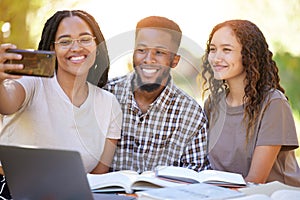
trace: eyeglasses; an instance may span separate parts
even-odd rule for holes
[[[78,44],[84,47],[87,47],[93,44],[93,40],[97,39],[96,38],[96,37],[89,35],[84,35],[82,36],[81,36],[77,39],[73,39],[69,37],[64,37],[59,39],[58,41],[54,42],[54,43],[59,45],[61,48],[66,49],[71,48],[71,47],[74,43],[76,40],[78,43]]]

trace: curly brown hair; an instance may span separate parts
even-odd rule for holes
[[[229,20],[216,25],[210,33],[203,59],[202,77],[203,79],[202,90],[203,88],[202,96],[204,97],[206,92],[210,92],[209,95],[208,100],[205,105],[208,116],[211,113],[217,114],[218,109],[217,105],[221,98],[222,94],[227,94],[230,92],[230,88],[226,84],[226,80],[216,80],[213,75],[213,71],[208,61],[208,56],[210,52],[210,44],[213,36],[216,31],[223,27],[230,27],[234,33],[238,41],[242,47],[241,53],[242,57],[242,64],[246,72],[246,76],[245,81],[246,85],[244,89],[245,94],[243,98],[244,104],[244,111],[245,109],[243,120],[246,125],[247,135],[247,139],[253,133],[257,119],[258,119],[262,105],[267,96],[269,91],[273,89],[277,89],[284,93],[286,93],[280,84],[280,79],[278,73],[278,68],[275,61],[273,59],[273,54],[269,49],[268,45],[264,36],[260,29],[253,23],[247,20]],[[216,117],[214,114],[212,118]]]

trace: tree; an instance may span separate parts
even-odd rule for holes
[[[30,1],[26,0],[22,1],[14,0],[0,0],[1,3],[0,6],[1,11],[6,11],[4,12],[0,12],[0,25],[1,29],[0,38],[0,43],[5,43],[10,42],[15,44],[21,48],[34,48],[35,41],[30,35],[30,30],[31,26],[30,23],[27,23],[29,19],[27,17],[29,13],[35,12],[38,8],[42,6],[42,1],[36,0],[32,0]],[[9,27],[6,31],[2,28],[5,23]]]
[[[287,52],[278,52],[274,57],[275,60],[279,68],[279,74],[281,79],[281,83],[286,91],[286,95],[287,95],[292,108],[298,112],[298,115],[300,112],[300,92],[299,88],[300,82],[299,76],[300,78],[300,68],[299,70],[300,62],[300,57],[298,56],[293,56],[291,53]]]

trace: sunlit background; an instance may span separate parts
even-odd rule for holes
[[[295,118],[299,135],[300,90],[298,88],[300,84],[300,41],[299,37],[300,31],[300,0],[250,0],[246,1],[234,0],[153,0],[149,1],[135,0],[25,0],[0,0],[0,43],[9,42],[17,44],[19,48],[25,48],[36,49],[40,38],[42,28],[46,20],[58,10],[69,9],[79,9],[86,10],[96,18],[107,41],[111,60],[111,68],[109,76],[112,77],[125,74],[131,69],[131,62],[133,39],[133,31],[138,20],[151,15],[158,15],[170,18],[180,25],[184,36],[180,51],[182,58],[181,63],[173,73],[176,83],[202,104],[201,93],[197,75],[200,66],[202,53],[211,30],[217,23],[230,19],[247,19],[257,24],[263,32],[268,42],[280,69],[281,82],[289,97]],[[296,150],[299,158],[300,150]]]

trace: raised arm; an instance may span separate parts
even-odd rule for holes
[[[5,70],[12,69],[20,69],[24,66],[22,65],[10,64],[5,64],[5,60],[6,61],[10,59],[21,59],[21,55],[10,53],[6,53],[6,50],[11,48],[15,50],[16,46],[12,44],[1,44],[0,47],[0,114],[7,115],[12,114],[18,110],[24,101],[25,99],[25,91],[21,84],[13,80],[16,79],[21,78],[21,76],[12,75],[5,73]]]

